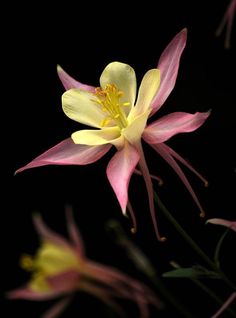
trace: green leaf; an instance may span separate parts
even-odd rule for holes
[[[220,277],[216,272],[207,270],[207,269],[201,266],[197,265],[192,267],[186,268],[179,268],[166,272],[162,274],[163,277],[178,278],[188,278],[195,279],[204,278],[219,279]]]

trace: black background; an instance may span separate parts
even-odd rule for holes
[[[224,34],[217,39],[214,34],[228,1],[205,1],[156,1],[152,6],[149,2],[132,4],[128,9],[128,3],[68,3],[53,5],[46,4],[16,5],[4,9],[7,19],[2,28],[2,171],[2,237],[3,293],[24,283],[30,277],[18,266],[18,259],[23,252],[32,253],[36,250],[38,242],[31,220],[32,212],[37,211],[43,215],[45,222],[57,231],[66,235],[64,205],[70,203],[73,207],[76,221],[82,233],[89,257],[96,261],[114,266],[143,281],[155,289],[145,276],[137,271],[122,249],[117,246],[104,225],[112,218],[118,220],[129,236],[129,221],[123,218],[114,194],[107,180],[105,170],[108,162],[115,150],[113,149],[98,162],[87,166],[48,166],[27,171],[13,177],[15,170],[82,127],[65,116],[61,108],[61,98],[63,88],[56,74],[56,65],[60,64],[66,71],[81,82],[97,86],[99,77],[105,66],[112,61],[120,61],[129,64],[136,70],[138,84],[147,70],[156,66],[161,53],[173,37],[185,26],[188,30],[188,41],[182,57],[176,85],[168,99],[155,118],[176,111],[194,112],[212,110],[211,116],[200,129],[190,134],[178,135],[167,143],[192,163],[210,182],[206,189],[196,177],[184,169],[206,211],[206,218],[217,217],[235,219],[235,133],[236,121],[235,52],[236,42],[234,25],[231,50],[224,50]],[[138,220],[138,234],[130,237],[150,258],[159,276],[170,268],[169,261],[174,259],[183,266],[190,266],[197,263],[204,265],[183,241],[173,227],[157,209],[160,231],[169,239],[162,245],[156,241],[147,206],[145,187],[141,178],[134,175],[131,180],[129,193]],[[216,245],[225,229],[204,224],[205,220],[200,219],[198,210],[184,186],[172,170],[148,146],[144,146],[151,173],[160,175],[164,181],[163,187],[154,186],[166,206],[197,243],[212,257]],[[198,317],[209,317],[218,307],[187,280],[163,280],[170,290]],[[27,317],[38,317],[50,304],[24,301],[6,301],[4,297],[4,317],[23,315]],[[105,317],[104,307],[91,297],[80,294],[62,317],[85,317],[92,315],[93,309]],[[232,232],[225,239],[222,255],[222,268],[234,279],[235,255],[234,242],[236,236]],[[223,284],[207,281],[212,288],[225,298],[230,292]],[[168,306],[165,312],[153,312],[153,316],[164,317],[180,317]],[[123,303],[132,317],[138,316],[135,308]]]

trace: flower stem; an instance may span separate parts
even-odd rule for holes
[[[230,229],[227,229],[222,236],[219,241],[216,247],[214,256],[214,260],[217,267],[220,268],[220,264],[219,257],[221,247],[224,239],[228,233],[229,233]]]
[[[209,288],[203,283],[197,279],[195,278],[190,278],[192,277],[188,278],[197,286],[201,289],[217,303],[221,306],[223,305],[225,301],[223,300],[217,295]],[[233,317],[236,317],[236,313],[229,307],[228,307],[224,310],[227,310],[229,314]],[[172,262],[171,265],[175,268],[181,268],[181,266],[175,262]]]
[[[163,283],[160,278],[156,275],[152,277],[152,282],[156,287],[159,291],[160,293],[171,306],[180,314],[181,314],[181,317],[190,318],[194,318],[197,316],[192,315],[182,303],[177,299],[176,299],[166,286]]]
[[[236,287],[225,275],[218,267],[202,250],[193,240],[187,233],[180,225],[168,210],[164,205],[154,190],[154,199],[157,204],[163,213],[179,233],[184,239],[205,263],[217,273],[220,277],[231,289],[236,290]]]
[[[132,241],[126,235],[124,231],[118,222],[112,219],[107,225],[107,230],[112,231],[113,237],[115,239],[116,243],[126,251],[127,255],[131,260],[139,271],[143,272],[149,279],[163,297],[165,302],[169,305],[184,318],[196,318],[188,310],[179,300],[175,298],[175,296],[165,285],[162,280],[158,276],[154,267],[150,262],[148,258],[138,246]]]
[[[198,280],[196,279],[191,279],[194,284],[195,284],[211,297],[214,301],[220,305],[221,305],[225,302],[220,298],[210,289],[204,284]],[[224,310],[228,311],[228,312],[232,317],[236,317],[236,313],[229,307],[228,307]]]

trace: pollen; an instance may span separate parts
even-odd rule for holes
[[[124,96],[124,92],[118,89],[116,85],[114,84],[107,84],[103,90],[101,87],[96,88],[95,93],[95,94],[97,98],[96,102],[101,106],[102,111],[106,113],[107,116],[102,120],[101,125],[103,127],[113,123],[117,125],[120,129],[127,127],[128,124],[125,112],[124,113],[123,107],[128,106],[131,104],[128,102],[121,102],[120,99]]]

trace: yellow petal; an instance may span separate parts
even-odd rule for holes
[[[105,128],[98,130],[81,130],[74,133],[71,136],[75,144],[81,144],[93,146],[111,143],[113,144],[113,141],[120,137],[120,129],[117,127],[107,127],[109,128]]]
[[[147,111],[150,107],[150,105],[158,90],[160,83],[160,71],[157,69],[151,69],[145,74],[143,78],[139,89],[137,101],[135,106],[132,110],[129,116],[130,118],[132,117],[133,118]]]
[[[51,289],[46,279],[46,276],[43,274],[38,273],[34,275],[33,274],[32,278],[29,283],[28,286],[32,291],[37,292],[41,292],[39,293],[46,292],[47,292],[51,290]]]
[[[94,94],[80,89],[71,89],[67,91],[62,95],[62,106],[63,110],[68,117],[80,123],[93,127],[100,128],[101,124],[105,117],[105,113],[102,110],[100,105],[96,102],[97,98]]]
[[[125,110],[127,115],[134,104],[136,96],[136,77],[135,72],[133,68],[127,64],[122,63],[118,62],[113,62],[109,64],[108,64],[102,73],[100,79],[100,84],[103,89],[104,89],[107,84],[115,84],[118,89],[124,93],[124,95],[120,98],[121,103],[129,103],[129,105],[124,108],[124,112]]]
[[[143,113],[135,118],[134,119],[127,127],[122,130],[122,135],[132,144],[136,144],[141,138],[143,132],[146,126],[147,120],[149,115],[151,111],[151,109],[147,109],[146,112]]]
[[[35,262],[35,266],[38,270],[43,272],[45,276],[46,275],[55,275],[64,271],[72,269],[78,269],[79,265],[79,261],[77,255],[71,250],[64,247],[47,242],[44,242],[40,249],[39,248],[38,253],[36,256]]]

